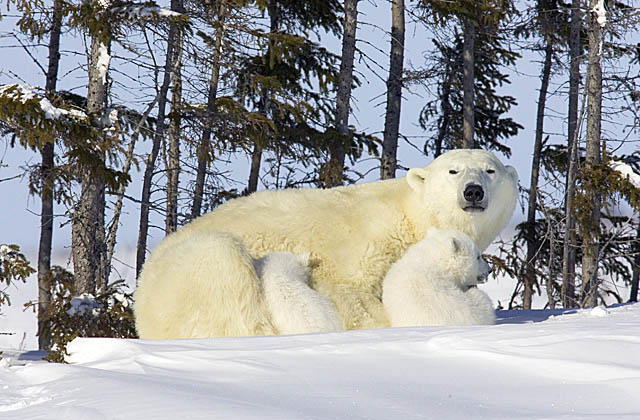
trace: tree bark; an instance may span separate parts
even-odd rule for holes
[[[532,298],[533,294],[533,287],[536,281],[535,265],[536,261],[536,255],[539,249],[539,241],[536,236],[535,229],[537,202],[537,194],[540,166],[540,157],[542,149],[544,130],[544,121],[546,102],[552,62],[553,46],[551,41],[547,40],[545,48],[545,58],[542,71],[542,77],[537,108],[536,127],[535,137],[528,202],[527,225],[526,239],[527,247],[527,262],[524,280],[523,297],[523,309],[531,309]]]
[[[630,293],[629,302],[638,302],[638,294],[640,279],[640,221],[638,221],[638,224],[636,236],[636,241],[634,246],[635,254],[633,262],[631,288]]]
[[[262,152],[262,148],[257,144],[255,144],[251,157],[250,171],[247,188],[247,193],[250,194],[257,191],[257,186],[259,178],[259,173],[261,161]]]
[[[593,10],[602,0],[590,0],[590,16],[588,34],[589,50],[587,76],[587,120],[585,170],[588,171],[601,162],[601,145],[602,85],[602,70],[601,59],[603,44],[603,25],[599,23]],[[582,307],[589,307],[597,306],[599,280],[598,282],[599,239],[600,233],[599,229],[601,212],[601,195],[595,191],[588,191],[588,201],[590,216],[586,226],[581,226],[583,236],[582,279]]]
[[[79,176],[81,183],[81,191],[79,200],[75,207],[71,218],[72,226],[72,251],[74,270],[74,281],[76,293],[80,294],[85,293],[97,294],[104,290],[107,284],[105,239],[104,224],[105,202],[105,188],[104,181],[92,171],[81,167]],[[96,127],[101,128],[105,126],[105,120],[107,93],[107,75],[109,58],[109,42],[105,43],[97,36],[92,36],[90,51],[88,74],[87,112]],[[96,164],[104,165],[104,155],[101,161]]]
[[[40,235],[38,257],[38,345],[40,350],[46,350],[50,348],[51,342],[51,337],[43,333],[44,321],[44,314],[50,305],[51,299],[51,262],[53,231],[54,209],[53,193],[54,187],[54,178],[53,173],[54,165],[54,142],[44,144],[41,151],[42,162],[41,167],[41,180],[42,184],[41,195]],[[60,40],[62,24],[62,0],[54,0],[53,6],[52,27],[51,25],[48,50],[49,54],[45,90],[47,96],[53,94],[56,90],[60,56]]]
[[[402,96],[402,85],[405,33],[405,13],[404,0],[392,0],[392,23],[390,57],[389,73],[387,83],[387,96],[385,122],[381,166],[380,173],[381,179],[386,179],[395,178],[397,163],[397,152]]]
[[[257,191],[257,186],[259,178],[259,174],[261,163],[261,159],[264,148],[264,144],[259,144],[256,142],[252,151],[249,178],[246,193],[250,194]],[[268,11],[270,19],[270,33],[275,33],[279,30],[280,18],[280,14],[276,0],[270,0],[268,3]],[[271,91],[267,88],[262,94],[259,112],[268,118],[270,111],[270,105]],[[267,52],[268,63],[271,63],[271,55],[273,52],[272,43],[270,40]],[[265,145],[268,141],[269,134],[264,135]],[[271,73],[270,66],[267,71]]]
[[[161,142],[165,132],[165,117],[167,97],[172,74],[175,69],[175,51],[178,38],[179,29],[177,23],[171,23],[168,37],[163,79],[158,96],[158,110],[156,131],[153,138],[151,151],[147,158],[145,170],[143,178],[143,186],[141,196],[141,203],[139,229],[136,260],[136,277],[139,277],[141,270],[146,258],[146,252],[149,222],[150,202],[152,179],[155,168],[155,164],[160,147]],[[172,0],[172,10],[176,10],[181,3],[179,0]]]
[[[328,184],[330,186],[334,186],[342,184],[345,161],[345,140],[349,134],[349,125],[350,103],[353,80],[353,72],[356,40],[357,20],[357,5],[359,0],[344,0],[344,19],[342,45],[342,53],[336,97],[336,119],[335,117],[336,130],[340,137],[335,140],[330,151],[330,158]]]
[[[167,193],[167,205],[165,219],[165,231],[166,235],[176,231],[178,224],[178,193],[180,166],[180,143],[182,103],[182,86],[181,69],[182,57],[183,35],[181,30],[178,31],[176,43],[174,63],[174,70],[172,74],[171,114],[170,123],[168,131],[168,159],[166,195]]]
[[[442,153],[442,147],[445,139],[448,132],[450,120],[452,115],[452,109],[450,101],[452,80],[451,77],[451,67],[448,62],[445,67],[444,80],[440,97],[442,114],[439,122],[438,133],[435,140],[434,151],[434,157],[439,157]]]
[[[474,138],[475,115],[474,114],[474,84],[475,80],[474,67],[474,57],[476,30],[476,24],[471,18],[465,18],[464,23],[463,61],[463,141],[462,148],[470,149],[475,147]]]
[[[578,161],[578,133],[577,129],[578,115],[578,102],[580,78],[580,37],[581,23],[580,0],[572,0],[571,21],[569,45],[570,63],[569,97],[568,114],[568,167],[565,198],[565,238],[563,248],[563,281],[561,291],[561,296],[564,307],[575,307],[577,302],[575,296],[575,278],[576,240],[574,206],[573,202]]]
[[[200,216],[202,209],[202,205],[206,172],[208,168],[210,159],[210,145],[215,105],[219,80],[224,32],[224,23],[226,15],[226,0],[220,2],[214,49],[212,56],[212,68],[209,83],[206,116],[200,143],[197,150],[198,168],[197,168],[193,202],[191,212],[191,219]]]

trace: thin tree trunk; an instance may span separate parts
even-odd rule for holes
[[[120,184],[116,196],[117,196],[113,211],[113,218],[108,233],[106,241],[107,246],[106,259],[109,263],[109,269],[106,274],[110,274],[110,263],[112,259],[116,242],[116,236],[123,203],[124,193],[126,188],[126,184]],[[158,102],[158,94],[154,99],[147,107],[140,119],[133,132],[130,136],[131,140],[128,146],[122,171],[124,173],[128,173],[133,162],[135,145],[141,129],[152,110]]]
[[[575,187],[578,159],[578,103],[580,76],[580,37],[581,23],[580,0],[572,0],[571,22],[569,43],[570,65],[568,124],[568,167],[565,198],[565,237],[563,249],[563,281],[561,291],[561,296],[564,307],[576,307],[575,288],[576,233],[575,228],[574,203],[573,202]]]
[[[177,214],[179,177],[180,169],[180,142],[182,103],[182,84],[181,71],[182,55],[183,35],[180,29],[176,43],[174,69],[172,76],[171,115],[168,133],[169,144],[168,149],[167,188],[167,204],[165,220],[165,232],[167,235],[176,231],[178,224]]]
[[[104,231],[105,189],[104,183],[93,171],[81,169],[79,176],[81,180],[81,191],[79,200],[75,207],[71,218],[72,226],[72,251],[74,270],[74,283],[77,294],[86,293],[96,294],[106,288],[106,252]],[[109,58],[109,45],[98,37],[93,36],[91,42],[88,77],[87,111],[95,126],[100,127],[104,126],[107,94],[107,73]]]
[[[177,24],[173,23],[170,25],[163,79],[158,96],[158,110],[156,131],[152,143],[152,149],[147,158],[146,166],[143,178],[143,186],[141,196],[141,203],[139,229],[136,260],[136,276],[138,278],[146,258],[147,239],[149,224],[150,202],[152,179],[155,168],[155,164],[160,147],[161,142],[165,132],[165,117],[167,97],[172,73],[175,69],[174,67],[175,56],[174,52],[179,30]],[[178,1],[172,0],[172,10],[176,10]]]
[[[387,94],[385,124],[384,130],[381,167],[381,179],[386,179],[395,178],[397,163],[397,153],[400,117],[401,113],[403,64],[404,58],[405,26],[405,15],[404,0],[392,0],[392,24],[389,74],[387,82]]]
[[[264,145],[256,143],[252,152],[249,178],[246,193],[250,194],[257,191],[262,154],[264,149]],[[280,14],[276,0],[270,0],[268,3],[268,11],[270,19],[270,33],[275,33],[279,30]],[[259,112],[268,118],[269,114],[271,93],[270,89],[266,88],[262,95]],[[272,62],[271,54],[273,54],[272,42],[271,40],[267,51],[268,63]],[[265,134],[264,138],[266,143],[268,143],[269,134]],[[267,72],[271,72],[270,66]]]
[[[466,18],[464,22],[463,62],[463,144],[461,148],[470,149],[475,147],[474,138],[475,115],[474,114],[474,84],[475,80],[474,67],[474,57],[476,30],[476,25],[470,18]]]
[[[553,46],[550,40],[547,40],[545,48],[545,58],[542,73],[542,77],[537,108],[536,128],[535,137],[528,202],[527,225],[526,239],[527,247],[527,264],[524,278],[523,299],[523,309],[531,309],[532,298],[533,294],[533,287],[536,281],[535,265],[536,263],[536,255],[539,249],[539,242],[536,236],[535,227],[537,203],[537,194],[540,166],[540,160],[542,149],[544,130],[544,121],[546,102],[552,62]]]
[[[210,159],[210,145],[215,105],[219,80],[224,32],[224,22],[226,15],[226,0],[220,2],[214,49],[212,56],[212,65],[211,76],[209,82],[206,116],[201,139],[197,151],[198,166],[196,174],[196,178],[194,192],[194,196],[191,213],[192,219],[200,216],[202,209],[202,205],[206,172],[208,168]]]
[[[348,122],[349,122],[351,90],[352,92],[354,60],[356,40],[357,20],[357,5],[359,0],[344,0],[344,19],[342,45],[342,53],[336,97],[336,127],[339,137],[332,146],[329,168],[329,174],[327,182],[329,186],[334,186],[342,184],[345,161],[345,140],[349,134]]]
[[[588,34],[589,52],[586,87],[588,96],[587,111],[587,122],[585,168],[588,171],[601,162],[601,139],[602,73],[601,59],[603,40],[603,26],[598,22],[594,13],[590,13],[590,18]],[[587,226],[581,226],[583,236],[582,279],[582,307],[588,307],[597,306],[598,290],[598,271],[600,224],[601,195],[594,191],[588,191],[588,198],[591,216]],[[602,0],[590,0],[590,10],[594,9]]]
[[[437,136],[435,140],[435,148],[434,157],[439,157],[442,153],[442,147],[447,134],[452,113],[452,109],[450,101],[451,87],[452,82],[451,77],[451,68],[449,64],[445,68],[444,81],[441,94],[441,103],[442,117],[440,118]]]
[[[258,144],[254,144],[254,149],[251,156],[251,161],[249,178],[247,188],[247,193],[252,193],[257,191],[257,186],[259,178],[259,174],[262,152],[262,148]]]
[[[545,287],[546,288],[548,303],[548,309],[554,309],[556,303],[554,295],[555,277],[556,276],[555,269],[556,247],[556,240],[553,228],[551,225],[551,219],[547,218],[550,224],[549,233],[549,270]]]
[[[636,238],[636,242],[634,247],[635,253],[632,270],[632,277],[630,295],[629,302],[638,302],[638,295],[640,279],[640,219],[638,223]]]
[[[38,258],[38,341],[39,349],[44,350],[49,349],[51,342],[51,337],[43,333],[44,321],[44,314],[50,305],[51,299],[51,259],[53,234],[54,206],[53,198],[54,180],[52,172],[54,168],[54,142],[44,144],[41,153],[42,160],[41,171],[42,188],[41,195],[41,212],[40,221],[41,225]],[[56,88],[60,57],[60,39],[62,23],[62,0],[54,0],[53,8],[52,25],[50,30],[48,66],[45,89],[47,95],[53,94]]]

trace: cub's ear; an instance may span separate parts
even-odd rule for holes
[[[507,172],[512,178],[515,184],[519,183],[518,182],[518,176],[517,172],[515,168],[511,166],[506,166],[505,168]]]
[[[298,262],[303,266],[308,267],[310,258],[310,252],[304,252],[304,253],[296,255]]]
[[[453,254],[457,254],[460,253],[461,248],[461,244],[457,239],[453,238],[451,238],[451,248],[453,252]]]
[[[407,182],[412,189],[417,192],[421,191],[427,176],[427,171],[423,168],[411,168],[408,172],[406,178]]]

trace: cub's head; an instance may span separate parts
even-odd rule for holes
[[[437,265],[438,269],[443,270],[447,273],[456,284],[462,288],[467,288],[485,282],[488,275],[491,271],[490,267],[483,258],[480,250],[469,236],[461,232],[453,230],[443,230],[435,228],[429,228],[423,242],[428,244],[429,255],[427,257],[432,265]]]
[[[508,222],[514,209],[517,197],[517,172],[513,167],[503,165],[492,153],[478,149],[461,149],[450,151],[441,155],[424,168],[414,168],[409,171],[406,180],[418,199],[419,205],[428,225],[446,229],[460,230],[470,235],[482,250],[489,244]]]
[[[287,252],[272,252],[259,259],[254,260],[254,267],[259,278],[263,279],[278,279],[296,282],[302,282],[308,285],[310,274],[309,261],[310,255],[306,253],[298,255]]]

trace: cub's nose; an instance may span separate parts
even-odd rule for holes
[[[484,193],[483,189],[480,185],[474,184],[470,184],[466,186],[463,194],[465,199],[470,202],[476,202],[481,201],[484,197]]]

